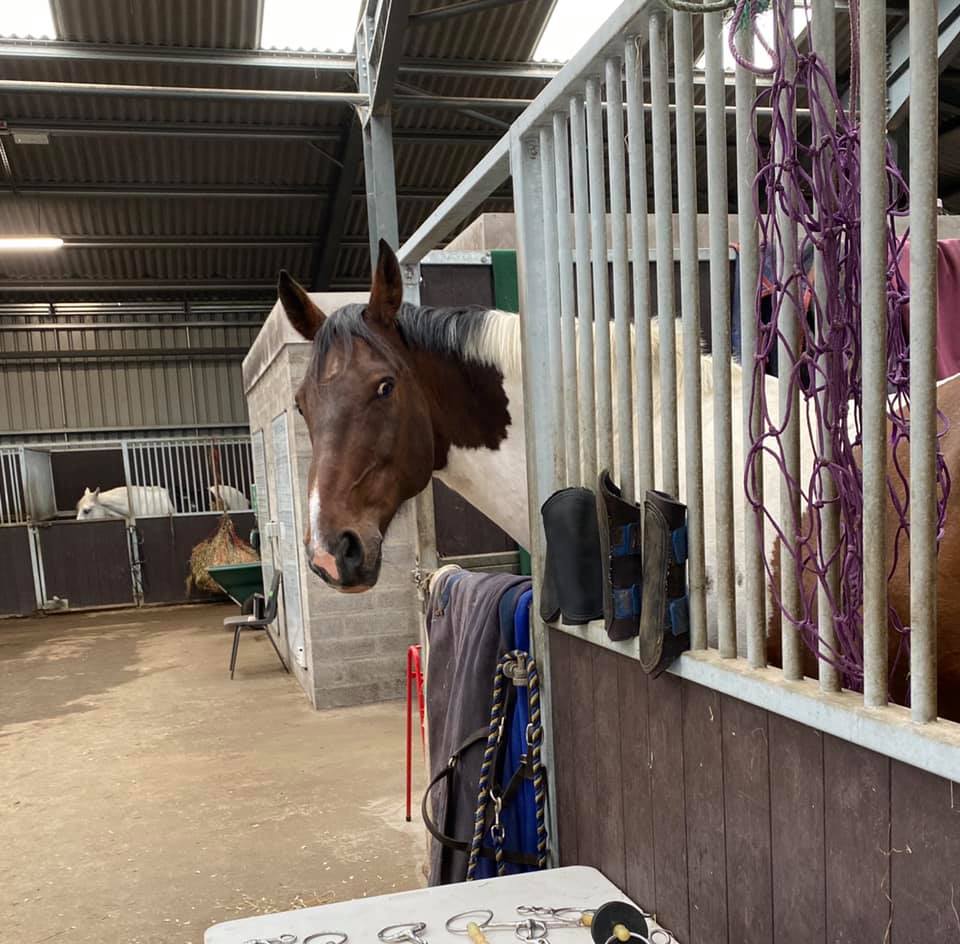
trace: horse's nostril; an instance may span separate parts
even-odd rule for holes
[[[340,536],[338,544],[341,560],[346,569],[360,567],[364,559],[364,551],[362,543],[359,537],[355,532],[349,531],[344,531]]]

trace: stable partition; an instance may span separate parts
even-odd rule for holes
[[[688,509],[688,594],[692,648],[656,680],[641,673],[637,639],[611,643],[602,624],[537,626],[535,644],[546,686],[554,861],[597,865],[687,941],[909,939],[919,926],[935,941],[955,933],[960,841],[960,724],[936,718],[936,455],[935,352],[936,5],[911,4],[912,128],[911,164],[910,445],[910,708],[889,704],[882,513],[886,473],[864,475],[864,637],[861,686],[847,687],[827,660],[805,675],[802,642],[790,619],[779,619],[774,646],[768,636],[774,613],[798,614],[802,588],[786,567],[773,583],[765,563],[773,532],[753,515],[777,475],[801,479],[800,392],[788,368],[799,344],[801,300],[788,289],[780,298],[779,379],[743,371],[733,360],[729,245],[736,240],[742,363],[752,366],[762,343],[757,314],[763,225],[776,235],[775,258],[795,270],[802,247],[789,215],[758,219],[754,188],[770,127],[800,126],[811,118],[807,100],[755,107],[758,92],[771,84],[741,64],[727,77],[722,56],[730,33],[719,12],[694,15],[690,4],[626,0],[406,243],[399,256],[409,271],[490,194],[512,176],[519,252],[528,472],[535,587],[539,591],[544,551],[539,509],[550,493],[571,483],[594,487],[599,469],[608,468],[630,498],[654,486],[684,500]],[[874,124],[861,142],[863,298],[886,296],[887,210],[882,126],[884,6],[859,4],[864,112]],[[883,471],[886,358],[881,317],[863,304],[863,449]],[[811,34],[831,70],[835,3],[813,0],[800,44]],[[712,359],[702,359],[699,260],[704,249],[709,260]],[[777,462],[756,446],[773,416],[783,420]],[[706,168],[707,240],[697,225],[698,172]],[[782,487],[781,519],[799,521],[799,497]],[[732,36],[741,60],[755,59],[750,29]],[[737,233],[728,229],[729,174],[736,179]],[[773,40],[789,76],[793,43],[778,32]],[[822,604],[818,640],[828,647],[833,627]],[[835,541],[839,522],[827,511],[821,522],[826,540]],[[827,569],[821,594],[836,586],[836,571]],[[780,667],[768,666],[768,651],[776,651]],[[551,396],[536,396],[549,377]]]

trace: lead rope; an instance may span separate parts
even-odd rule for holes
[[[494,823],[491,829],[498,875],[506,874],[503,843],[505,833],[500,820],[502,797],[495,792],[493,781],[496,758],[502,738],[506,719],[504,715],[506,668],[509,664],[522,666],[526,674],[527,695],[530,719],[526,732],[533,781],[537,835],[537,869],[546,868],[547,842],[545,819],[545,781],[541,761],[542,730],[539,677],[535,661],[527,652],[515,650],[503,655],[498,663],[495,674],[488,736],[478,781],[478,795],[473,834],[467,868],[466,881],[474,880],[484,834],[489,803],[493,799],[495,811]]]

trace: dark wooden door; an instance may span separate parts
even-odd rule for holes
[[[38,529],[47,600],[55,596],[68,601],[71,608],[134,603],[133,588],[129,558],[126,524],[121,518],[86,521],[59,521],[41,525]]]

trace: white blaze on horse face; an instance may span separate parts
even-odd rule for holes
[[[337,563],[334,557],[326,549],[322,537],[320,526],[321,505],[318,488],[314,485],[309,492],[308,507],[310,543],[308,550],[314,566],[321,568],[332,580],[339,581],[340,577]]]

